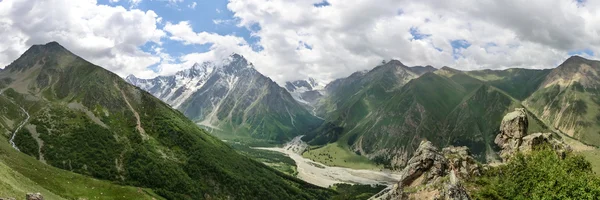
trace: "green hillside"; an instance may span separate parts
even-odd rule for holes
[[[319,199],[328,197],[331,192],[306,183],[277,171],[237,153],[229,146],[199,128],[182,114],[151,95],[127,83],[118,76],[100,67],[94,65],[72,54],[57,43],[53,42],[45,45],[36,45],[27,50],[23,55],[0,72],[0,80],[10,79],[5,85],[2,102],[22,108],[31,116],[13,141],[23,152],[50,165],[81,174],[122,184],[150,188],[158,194],[168,199],[222,199],[226,198],[247,199]],[[14,131],[16,122],[22,122],[23,115],[16,116],[4,111],[0,117],[3,129]],[[60,195],[67,192],[59,190],[53,193]],[[14,106],[8,109],[16,110]]]
[[[550,73],[551,69],[540,70],[530,69],[513,68],[505,70],[492,70],[470,71],[464,73],[479,79],[505,92],[518,100],[524,100],[539,88],[540,84],[544,81],[546,76]]]
[[[525,105],[543,121],[566,134],[588,144],[596,146],[600,146],[600,91],[597,86],[600,86],[600,62],[589,60],[576,56],[568,59],[548,75],[538,89],[529,97],[525,100]]]
[[[372,160],[390,167],[402,167],[421,141],[425,139],[433,142],[435,146],[443,147],[451,145],[468,146],[479,160],[495,159],[493,140],[498,130],[502,117],[516,107],[522,107],[519,101],[508,94],[492,85],[454,69],[445,67],[432,73],[427,73],[406,83],[403,87],[392,92],[384,93],[378,93],[376,87],[365,87],[363,93],[380,95],[367,95],[349,98],[349,101],[343,101],[339,104],[355,101],[369,106],[357,107],[343,107],[337,113],[348,113],[347,117],[340,115],[328,116],[329,121],[323,126],[318,129],[311,141],[312,144],[321,144],[329,142],[336,142],[356,153],[367,157]],[[532,120],[531,131],[540,131],[545,129],[544,125],[538,121]],[[377,102],[368,98],[372,96],[378,98]],[[356,117],[355,113],[362,113],[361,117]],[[370,72],[363,76],[368,76]]]
[[[82,198],[91,199],[120,199],[124,200],[131,199],[163,199],[148,189],[120,185],[106,181],[95,179],[57,168],[44,164],[33,158],[17,151],[12,148],[4,137],[0,137],[0,197],[14,197],[21,200],[27,193],[40,192],[47,199],[78,199]]]

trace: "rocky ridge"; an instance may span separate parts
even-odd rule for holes
[[[440,151],[429,141],[422,141],[412,157],[404,169],[400,172],[401,178],[399,182],[389,187],[370,198],[372,200],[413,199],[451,199],[456,200],[471,199],[465,188],[461,183],[466,180],[481,175],[483,170],[494,166],[490,165],[482,165],[473,158],[467,147],[456,147],[452,146],[445,148]],[[528,122],[526,111],[522,108],[517,108],[516,110],[504,116],[501,124],[500,131],[494,142],[502,149],[499,153],[505,163],[519,153],[528,153],[542,145],[550,145],[562,159],[572,150],[569,146],[559,139],[554,137],[552,133],[541,133],[527,134]]]

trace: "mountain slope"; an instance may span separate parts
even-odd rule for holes
[[[213,63],[205,63],[201,65],[195,65],[190,69],[179,72],[172,76],[163,76],[146,80],[128,76],[127,81],[147,91],[178,109],[195,122],[221,134],[239,136],[250,136],[255,138],[273,140],[284,142],[295,136],[300,135],[320,125],[321,120],[315,117],[297,102],[292,97],[286,90],[280,87],[274,82],[260,73],[240,55],[234,54],[224,61],[222,65],[217,65]]]
[[[405,84],[409,81],[419,76],[398,60],[392,60],[367,72],[357,72],[346,78],[334,81],[326,86],[327,96],[318,103],[318,114],[325,117],[326,121],[334,121],[344,125],[346,128],[350,128],[369,113],[374,108],[370,106],[376,105],[386,100]]]
[[[221,141],[205,132],[180,113],[151,95],[129,84],[113,73],[92,64],[73,54],[54,41],[45,45],[34,45],[20,57],[0,72],[0,80],[7,80],[2,95],[9,102],[20,108],[30,117],[23,120],[22,116],[14,118],[7,112],[0,113],[0,124],[6,130],[15,131],[18,124],[24,124],[12,140],[20,150],[50,165],[74,172],[124,184],[147,187],[169,199],[233,198],[238,199],[316,199],[328,196],[329,192],[322,190],[269,168],[262,164],[240,155]]]
[[[548,124],[556,128],[570,136],[578,139],[585,143],[591,144],[596,146],[600,145],[600,103],[600,90],[597,89],[600,84],[600,61],[588,60],[578,56],[573,56],[551,71],[546,77],[543,82],[539,87],[531,96],[526,99],[525,104],[539,117]]]
[[[524,100],[537,90],[551,70],[547,69],[542,70],[530,69],[511,68],[506,70],[491,70],[469,71],[464,73],[486,82],[491,85],[506,92],[513,97],[520,100]]]
[[[285,85],[285,89],[291,94],[294,99],[304,106],[310,111],[316,115],[316,109],[314,106],[320,99],[323,95],[321,90],[324,90],[323,86],[319,84],[314,78],[309,78],[305,80],[288,81]]]
[[[342,120],[328,116],[327,125],[320,127],[312,140],[312,144],[320,144],[328,142],[335,142],[344,144],[350,149],[375,161],[395,167],[403,166],[422,139],[429,140],[437,146],[461,145],[468,146],[479,160],[495,159],[492,142],[502,117],[507,112],[521,106],[520,102],[502,91],[468,75],[461,71],[445,67],[433,72],[426,73],[417,78],[411,80],[400,88],[389,93],[385,96],[379,96],[377,104],[370,104],[368,109],[362,109],[362,118],[353,118],[357,113],[361,113],[361,109],[349,109],[348,116],[352,116]],[[538,122],[533,120],[531,128],[539,130],[545,128]],[[352,97],[347,101],[341,101],[341,104],[351,102]]]

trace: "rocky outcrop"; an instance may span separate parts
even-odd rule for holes
[[[43,196],[39,193],[28,193],[26,196],[26,200],[44,200]]]
[[[463,179],[467,179],[472,177],[481,175],[481,165],[472,157],[468,147],[457,147],[451,146],[443,149],[442,152],[443,156],[447,159],[450,169],[457,172],[458,178]]]
[[[44,198],[41,193],[28,193],[27,192],[25,200],[26,199],[27,200],[44,200]],[[0,200],[16,200],[16,199],[11,197],[5,198],[0,197]]]
[[[528,119],[525,110],[522,108],[518,108],[512,112],[505,115],[501,123],[500,132],[495,139],[494,142],[502,149],[500,153],[500,157],[505,161],[518,150],[522,142],[522,138],[527,135]]]
[[[551,147],[562,157],[564,157],[566,153],[571,151],[571,147],[560,140],[555,138],[552,133],[535,133],[528,135],[527,133],[528,123],[527,116],[523,108],[518,108],[513,112],[509,113],[504,117],[500,128],[500,132],[495,139],[495,143],[501,148],[500,155],[505,163],[506,162],[519,152],[525,153],[530,151],[541,145],[547,144]]]
[[[431,142],[427,141],[422,141],[413,156],[408,162],[405,168],[402,170],[400,184],[404,186],[425,185],[435,181],[441,177],[445,176],[447,172],[448,166],[448,161],[438,150]]]
[[[456,163],[450,164],[450,162],[430,141],[422,141],[415,152],[413,157],[409,160],[407,165],[401,172],[401,178],[399,182],[393,186],[389,187],[369,199],[376,200],[416,199],[470,199],[466,191],[457,177],[456,169],[452,170],[453,164],[460,168],[461,164]],[[469,155],[460,158],[466,151],[468,155],[468,149],[464,148],[446,148],[448,155],[453,155],[452,162],[468,160]],[[465,164],[465,169],[469,168],[470,165]]]
[[[561,158],[565,157],[567,153],[572,151],[571,147],[562,141],[553,137],[552,133],[533,133],[535,134],[528,135],[523,138],[523,141],[519,149],[520,152],[528,152],[532,150],[536,147],[544,144],[548,144]]]

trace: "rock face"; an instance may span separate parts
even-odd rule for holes
[[[28,193],[26,196],[26,200],[44,200],[43,196],[39,193]]]
[[[470,199],[464,188],[458,179],[456,173],[457,170],[451,170],[451,166],[448,159],[442,155],[432,143],[428,141],[422,141],[415,152],[413,157],[409,160],[407,165],[401,172],[402,177],[398,183],[384,190],[369,199],[380,200],[411,199]],[[459,148],[451,148],[446,150],[449,154],[457,156],[469,151],[464,147]],[[466,158],[453,158],[452,161],[460,160],[462,162]]]
[[[534,133],[523,138],[523,142],[519,148],[519,151],[524,152],[528,152],[532,150],[537,146],[544,144],[549,144],[562,159],[566,156],[566,153],[572,151],[571,147],[565,143],[553,137],[552,133]]]
[[[495,139],[495,143],[502,149],[500,153],[501,158],[505,161],[511,156],[515,154],[522,142],[523,137],[527,135],[528,119],[525,110],[522,108],[518,108],[513,112],[506,114],[501,123],[500,132]]]
[[[402,177],[400,183],[403,186],[411,186],[415,185],[428,184],[446,175],[448,167],[448,162],[444,157],[432,143],[428,141],[422,141],[419,147],[416,151],[414,155],[408,162],[407,166],[401,171]]]
[[[526,153],[532,150],[539,145],[548,144],[562,157],[564,157],[566,153],[571,151],[571,147],[560,140],[553,137],[552,133],[535,133],[528,135],[527,134],[528,123],[527,116],[523,108],[518,108],[513,112],[509,113],[504,117],[500,128],[500,132],[495,139],[495,143],[501,148],[500,155],[505,163],[509,160],[518,152]]]
[[[472,177],[481,175],[481,166],[471,155],[471,153],[467,147],[455,147],[451,146],[443,149],[442,153],[448,161],[449,166],[452,170],[457,172],[458,178],[463,179],[467,179]]]

